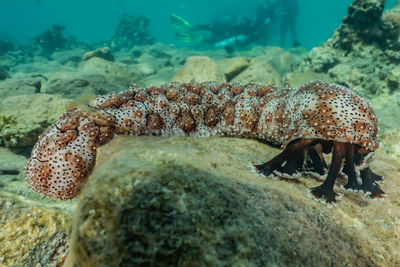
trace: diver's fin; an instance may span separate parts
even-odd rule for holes
[[[192,32],[181,31],[177,31],[176,34],[176,40],[186,43],[199,43],[203,41],[203,36],[199,34]]]
[[[175,28],[178,30],[186,31],[190,31],[194,30],[193,26],[188,22],[182,18],[178,16],[175,14],[170,14],[170,24]]]

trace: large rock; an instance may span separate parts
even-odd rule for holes
[[[280,76],[274,69],[271,65],[267,63],[256,59],[252,64],[242,72],[235,77],[231,82],[237,82],[241,84],[254,83],[265,84],[269,84],[282,85],[282,81]]]
[[[377,116],[378,120],[379,131],[380,149],[386,153],[396,158],[400,161],[400,131],[399,127],[400,115],[400,91],[390,95],[382,95],[378,97],[371,99],[371,101]]]
[[[292,51],[297,53],[292,53],[289,51],[279,47],[268,46],[263,49],[263,54],[257,56],[257,59],[261,61],[265,61],[268,63],[282,76],[289,72],[292,72],[295,68],[303,59],[308,54],[304,50],[298,49]]]
[[[355,66],[353,66],[349,64],[344,63],[340,63],[331,68],[328,72],[330,75],[337,83],[350,87],[354,84],[356,84],[361,80],[365,79],[362,69],[360,69]],[[376,89],[372,92],[375,93],[377,88],[373,88]]]
[[[0,81],[0,93],[2,97],[0,101],[6,97],[12,95],[32,94],[41,92],[43,85],[46,81],[46,78],[43,76],[38,76],[34,78],[14,78],[7,79],[3,81]]]
[[[155,74],[145,77],[142,82],[142,85],[146,87],[153,86],[151,85],[159,86],[164,83],[171,80],[175,76],[176,72],[177,72],[176,67],[164,67],[156,72]]]
[[[305,84],[314,81],[316,81],[333,82],[333,79],[327,74],[323,73],[319,73],[308,71],[306,72],[291,72],[287,74],[284,80],[286,85],[287,84],[293,88],[298,88]]]
[[[46,73],[51,72],[62,67],[61,63],[57,61],[48,61],[47,59],[40,57],[35,57],[34,61],[30,63],[24,63],[18,64],[10,68],[11,73],[16,73],[18,72],[30,74],[34,75]]]
[[[68,101],[57,96],[44,94],[35,94],[33,95],[27,95],[11,96],[6,98],[1,102],[0,109],[0,140],[8,147],[19,147],[32,146],[37,141],[37,137],[49,126],[54,123],[57,118],[66,110]]]
[[[249,61],[251,61],[247,58],[239,57],[233,57],[235,58],[230,58],[222,60],[217,62],[219,70],[225,75],[225,79],[229,82],[230,81],[243,71],[249,66]]]
[[[171,65],[168,58],[156,58],[153,56],[149,54],[145,53],[140,56],[135,60],[137,60],[137,64],[128,65],[130,69],[138,72],[146,76],[154,74],[158,71],[162,70],[162,69]]]
[[[1,244],[0,249],[0,266],[60,266],[68,250],[68,237],[70,223],[71,219],[68,210],[67,205],[58,205],[53,203],[52,206],[26,199],[20,196],[7,193],[0,191],[0,240]]]
[[[15,154],[3,147],[0,147],[0,189],[9,192],[20,193],[21,189],[21,184],[19,183],[19,187],[15,191],[14,182],[19,181],[25,181],[24,169],[26,164],[26,159],[24,156]]]
[[[184,48],[182,49],[181,49],[171,57],[170,61],[173,66],[178,66],[182,67],[185,63],[187,58],[191,57],[189,56],[200,55],[200,52],[187,49],[188,48]]]
[[[186,62],[183,69],[175,75],[176,76],[171,80],[177,82],[200,82],[211,81],[224,82],[225,78],[223,74],[219,71],[218,66],[211,58],[203,56],[193,56],[187,58]]]
[[[66,97],[75,99],[82,95],[99,95],[111,93],[115,91],[120,91],[127,90],[132,84],[132,82],[126,78],[113,76],[107,76],[96,74],[79,74],[74,73],[67,75],[54,75],[48,82],[45,87],[43,91],[49,94],[61,94]]]
[[[94,57],[90,59],[81,63],[78,68],[79,72],[86,75],[91,74],[101,75],[109,77],[111,76],[124,78],[128,80],[132,83],[138,82],[141,78],[139,74],[128,69],[125,64],[113,62],[108,61],[98,57]]]
[[[80,62],[82,58],[82,56],[85,52],[85,50],[81,49],[73,49],[71,50],[64,50],[56,52],[53,53],[51,57],[52,59],[61,63],[62,64],[66,64],[69,62],[76,64]]]
[[[346,193],[336,209],[331,209],[307,197],[307,189],[321,182],[308,178],[300,178],[295,182],[268,179],[251,171],[250,164],[266,161],[280,151],[251,140],[228,138],[211,138],[203,139],[183,138],[119,137],[99,149],[96,166],[76,206],[70,248],[66,266],[123,266],[146,265],[185,266],[189,265],[204,266],[272,266],[277,265],[290,266],[395,266],[400,264],[400,256],[396,250],[400,246],[398,223],[400,216],[397,194],[400,189],[400,182],[397,178],[398,168],[395,161],[378,153],[378,161],[373,167],[376,172],[384,175],[388,186],[383,187],[388,196],[385,202],[364,199],[359,195]],[[336,187],[337,192],[344,193]]]

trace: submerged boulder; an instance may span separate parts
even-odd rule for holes
[[[218,66],[211,58],[203,56],[192,56],[187,58],[183,70],[179,71],[176,75],[172,80],[174,82],[200,82],[211,81],[224,82],[225,78],[222,72],[218,68]]]
[[[260,61],[256,59],[250,63],[249,67],[248,67],[234,78],[233,77],[232,82],[236,82],[241,84],[254,83],[265,84],[269,84],[282,85],[282,80],[280,76],[271,65],[263,61]]]
[[[89,96],[90,95],[100,95],[114,92],[115,91],[122,91],[127,89],[133,83],[129,79],[122,77],[111,76],[107,76],[99,74],[77,74],[73,73],[68,75],[63,74],[61,75],[53,75],[46,84],[43,91],[48,94],[61,94],[65,97],[74,99],[78,98],[83,95]]]
[[[234,58],[230,58],[222,60],[217,62],[219,69],[225,76],[225,77],[228,82],[235,78],[235,77],[243,71],[249,66],[249,61],[251,61],[247,58],[241,57],[232,57]]]
[[[228,138],[213,138],[199,139],[178,137],[166,138],[120,136],[99,149],[96,167],[79,198],[75,211],[69,252],[65,266],[129,266],[133,265],[198,266],[271,266],[275,265],[312,266],[374,265],[383,266],[400,264],[400,257],[396,251],[400,243],[396,235],[397,222],[400,218],[399,204],[395,196],[400,184],[395,178],[395,163],[389,159],[378,159],[380,168],[374,170],[380,174],[385,167],[385,177],[391,185],[387,190],[389,198],[385,203],[379,201],[365,200],[359,195],[346,193],[336,209],[329,209],[307,197],[307,188],[321,183],[309,178],[300,178],[292,182],[268,179],[251,171],[250,164],[264,161],[277,154],[278,150],[251,140]]]
[[[102,58],[97,57],[93,57],[86,61],[81,62],[78,67],[78,71],[82,74],[89,75],[102,75],[108,77],[118,77],[126,79],[132,84],[138,82],[142,76],[136,72],[132,71],[127,68],[126,64],[108,61]]]
[[[67,211],[66,205],[58,205],[54,203],[51,205],[47,205],[36,200],[23,198],[16,194],[7,193],[0,190],[0,240],[1,244],[0,249],[0,260],[1,266],[61,266],[64,258],[68,250],[68,235],[71,218]]]
[[[289,85],[289,87],[295,88],[299,88],[303,85],[310,82],[317,81],[332,82],[332,78],[327,74],[323,73],[320,73],[308,71],[306,72],[291,72],[286,75],[284,82]]]
[[[68,101],[57,96],[44,94],[36,94],[34,95],[27,95],[11,96],[6,98],[1,102],[0,109],[0,141],[7,147],[14,147],[12,148],[31,146],[36,142],[39,135],[46,130],[47,127],[54,123],[59,116],[66,110]]]

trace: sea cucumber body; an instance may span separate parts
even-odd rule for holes
[[[98,97],[89,104],[97,112],[87,115],[78,110],[67,111],[54,126],[41,135],[33,150],[26,169],[27,180],[34,190],[53,198],[70,199],[75,196],[90,173],[95,161],[97,147],[105,143],[112,138],[113,134],[152,135],[226,136],[232,136],[257,139],[278,145],[285,145],[298,138],[311,138],[349,142],[360,145],[365,153],[373,152],[378,147],[376,119],[374,112],[368,103],[346,87],[320,82],[313,82],[298,89],[278,88],[274,86],[250,84],[245,85],[205,83],[173,83],[167,86],[145,88],[135,87],[120,93]]]
[[[116,95],[104,96],[97,98],[92,105],[106,115],[110,115],[117,121],[114,125],[117,133],[143,135],[193,135],[198,136],[225,135],[249,138],[255,138],[279,145],[284,145],[297,138],[315,138],[359,144],[367,150],[372,151],[376,149],[378,145],[376,138],[377,131],[375,115],[370,105],[363,99],[347,88],[342,86],[319,82],[315,82],[296,89],[285,88],[281,89],[274,86],[249,84],[243,86],[226,84],[218,85],[210,83],[206,84],[175,84],[162,88],[134,88]]]

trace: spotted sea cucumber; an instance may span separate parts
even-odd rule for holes
[[[333,189],[336,178],[341,169],[349,179],[344,188],[369,192],[371,197],[377,198],[382,197],[383,192],[377,182],[383,178],[373,173],[368,166],[374,152],[378,148],[377,133],[377,120],[374,112],[369,103],[349,89],[343,86],[321,82],[312,82],[297,89],[279,88],[275,86],[250,84],[243,85],[225,83],[175,83],[158,87],[142,88],[135,86],[126,91],[96,98],[87,105],[91,112],[84,112],[80,109],[72,109],[65,112],[56,123],[42,134],[34,147],[26,168],[26,179],[34,191],[41,193],[49,197],[67,200],[78,194],[82,186],[87,179],[95,163],[96,149],[107,142],[116,134],[169,136],[173,135],[206,136],[229,136],[251,138],[285,147],[283,151],[268,162],[255,166],[258,171],[267,176],[273,175],[286,177],[295,175],[302,171],[310,171],[322,175],[326,173],[327,166],[321,153],[333,153],[332,160],[326,179],[323,184],[310,190],[313,196],[329,203],[336,201],[336,194]],[[362,183],[357,183],[357,171],[359,171]]]

